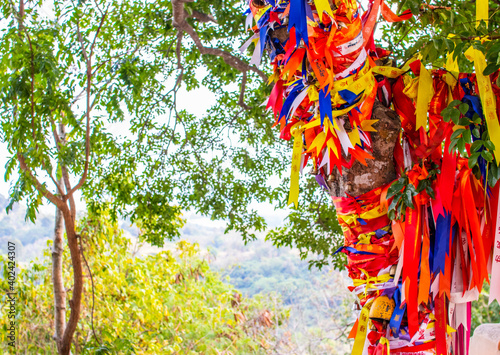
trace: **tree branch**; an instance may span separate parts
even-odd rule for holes
[[[177,63],[177,69],[183,69],[183,67],[181,61],[181,56],[182,42],[183,34],[182,30],[178,30],[177,35],[176,53]],[[176,85],[177,87],[177,82]]]
[[[470,36],[468,37],[455,37],[453,38],[457,38],[463,41],[468,41],[475,40],[479,37],[477,36]],[[496,35],[492,36],[485,36],[481,38],[486,38],[490,40],[493,40],[500,39],[500,35]]]
[[[240,93],[238,103],[239,107],[240,106],[246,110],[250,110],[250,106],[246,105],[244,101],[244,95],[246,86],[247,78],[247,73],[246,70],[243,74],[242,80],[240,88]]]
[[[85,163],[84,170],[79,182],[66,194],[71,197],[75,191],[79,189],[85,182],[88,174],[90,154],[90,127],[91,95],[91,89],[93,73],[92,72],[92,57],[95,43],[104,22],[108,10],[107,9],[102,17],[90,48],[90,57],[87,53],[80,29],[79,23],[79,19],[77,19],[77,34],[82,50],[83,55],[86,63],[87,70],[86,77],[87,75],[86,96],[86,123],[85,146]]]
[[[192,13],[191,17],[200,21],[201,22],[205,23],[210,22],[217,23],[217,20],[211,15],[207,15],[209,14],[202,13],[196,10],[195,9]]]
[[[62,347],[62,339],[66,322],[66,291],[64,286],[63,271],[63,259],[64,245],[63,241],[64,227],[64,222],[61,210],[56,207],[56,211],[53,248],[52,253],[52,278],[54,294],[54,324],[55,332],[53,336],[57,346],[58,351],[60,351]]]
[[[67,207],[62,200],[47,190],[45,186],[35,177],[30,169],[27,165],[24,157],[19,151],[16,156],[19,162],[21,170],[26,174],[27,174],[34,184],[37,190],[41,192],[43,196],[47,198],[51,202],[59,208]]]
[[[250,65],[239,58],[224,50],[217,48],[208,47],[204,46],[198,34],[195,30],[186,20],[186,13],[184,7],[184,3],[188,2],[192,2],[195,0],[172,0],[173,20],[173,26],[179,30],[188,34],[194,42],[201,54],[206,54],[221,57],[226,64],[241,72],[252,71],[259,75],[264,81],[268,81],[267,75],[262,71],[256,67]]]
[[[107,15],[110,4],[109,3],[108,7],[104,13],[102,17],[95,35],[91,46],[90,49],[90,58],[92,58],[96,41],[104,23],[105,19]]]
[[[71,215],[74,221],[76,215],[76,204],[74,199],[74,195],[72,194],[68,196],[68,192],[71,191],[71,187],[68,170],[65,165],[60,163],[61,172],[62,176],[65,186],[66,190],[66,195],[63,197],[69,199]],[[61,146],[66,143],[66,135],[65,128],[64,124],[60,123],[59,126],[59,134],[58,134]]]

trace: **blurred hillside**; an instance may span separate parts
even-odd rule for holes
[[[6,240],[17,240],[23,246],[16,248],[17,256],[18,260],[26,262],[42,255],[43,249],[47,247],[47,241],[53,237],[54,219],[55,209],[54,214],[50,214],[50,208],[43,209],[38,216],[36,223],[35,225],[29,221],[25,221],[25,209],[16,203],[8,215],[5,211],[9,201],[7,198],[0,194],[0,252],[5,253],[7,244]]]

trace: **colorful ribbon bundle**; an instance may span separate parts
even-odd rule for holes
[[[410,318],[405,317],[407,303],[405,303],[403,284],[397,281],[402,270],[397,268],[399,252],[401,248],[401,231],[398,225],[393,226],[387,214],[387,208],[381,201],[381,196],[388,186],[383,186],[358,197],[334,198],[338,219],[345,235],[345,245],[341,250],[349,256],[347,268],[354,284],[350,289],[359,297],[362,308],[359,317],[350,334],[354,339],[353,354],[387,354],[391,351],[424,351],[435,347],[434,336],[435,318],[430,308],[423,307],[415,312],[417,324],[417,332],[411,333]]]
[[[252,28],[255,33],[240,49],[245,51],[251,43],[256,43],[251,63],[258,65],[266,47],[269,51],[274,71],[269,81],[275,83],[266,107],[272,110],[280,127],[282,138],[288,140],[294,137],[294,152],[292,162],[292,180],[289,203],[298,204],[298,175],[310,157],[315,168],[326,166],[330,174],[336,165],[340,171],[342,166],[349,167],[357,160],[365,163],[365,159],[370,159],[370,133],[374,121],[370,120],[372,107],[377,93],[378,84],[374,77],[373,68],[375,64],[373,59],[388,53],[375,47],[372,34],[379,6],[388,21],[399,21],[411,17],[411,13],[406,12],[399,18],[380,0],[375,1],[362,17],[354,0],[339,0],[331,7],[329,0],[307,0],[273,1],[252,0],[246,23],[251,28],[253,18],[257,24]],[[344,128],[344,120],[349,120],[352,130],[349,134]],[[287,40],[281,43],[279,34],[283,31],[288,32]],[[367,49],[372,53],[368,56]]]
[[[354,284],[350,289],[359,297],[360,315],[350,335],[355,338],[353,354],[468,354],[472,301],[476,299],[491,272],[490,301],[500,298],[500,223],[498,150],[500,146],[500,89],[497,85],[499,73],[483,76],[485,60],[481,52],[471,47],[465,54],[475,64],[476,74],[459,73],[455,63],[450,56],[446,69],[430,71],[416,58],[401,68],[377,66],[375,60],[383,59],[389,53],[374,46],[373,31],[379,10],[388,22],[401,21],[412,17],[409,11],[397,16],[380,0],[371,1],[367,11],[361,15],[354,0],[251,0],[246,25],[255,33],[243,47],[256,43],[251,62],[258,65],[265,49],[269,52],[274,72],[269,81],[275,83],[267,104],[280,128],[281,138],[294,141],[289,202],[297,205],[299,173],[310,159],[321,185],[334,169],[350,168],[356,160],[365,165],[371,154],[373,125],[372,108],[376,99],[399,114],[403,129],[394,151],[398,180],[357,197],[333,198],[345,239],[344,246],[339,251],[348,255],[347,268]]]

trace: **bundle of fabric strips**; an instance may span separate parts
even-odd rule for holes
[[[334,169],[350,168],[355,161],[366,165],[366,159],[372,159],[371,132],[375,132],[372,108],[376,99],[400,115],[402,130],[393,155],[398,175],[398,180],[357,197],[333,197],[339,221],[344,233],[345,243],[341,251],[347,254],[349,275],[353,280],[352,290],[359,298],[359,317],[350,334],[354,339],[353,354],[467,354],[471,323],[471,302],[476,299],[491,273],[490,301],[500,298],[500,221],[499,200],[500,124],[500,93],[498,73],[484,77],[485,58],[481,52],[471,47],[464,55],[474,63],[476,74],[459,73],[456,63],[450,55],[446,69],[429,70],[416,58],[401,67],[379,66],[390,53],[374,46],[373,31],[379,11],[388,22],[404,21],[413,15],[408,11],[396,16],[382,0],[371,0],[367,11],[362,15],[355,0],[250,0],[246,25],[254,33],[242,48],[244,52],[253,42],[255,46],[251,62],[258,65],[265,51],[269,54],[274,72],[269,81],[274,85],[266,107],[273,112],[282,139],[293,140],[289,203],[298,204],[298,175],[310,160],[318,174],[316,178],[322,186]]]

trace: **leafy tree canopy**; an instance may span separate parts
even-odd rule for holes
[[[280,191],[270,185],[269,175],[281,176],[286,169],[268,119],[260,105],[270,91],[263,79],[267,76],[258,69],[247,64],[243,55],[236,49],[247,37],[242,28],[244,5],[239,1],[194,2],[183,5],[182,30],[172,17],[176,16],[171,1],[83,2],[55,1],[53,8],[30,2],[23,10],[11,1],[1,1],[1,5],[6,24],[1,33],[1,60],[0,85],[2,140],[7,143],[10,156],[5,179],[19,178],[11,191],[12,203],[26,199],[29,208],[27,217],[33,221],[43,198],[60,195],[66,200],[80,187],[89,206],[96,212],[111,206],[114,213],[126,216],[141,226],[148,241],[161,246],[164,236],[177,236],[182,225],[180,210],[191,208],[214,219],[228,219],[228,229],[236,229],[251,239],[254,231],[265,229],[265,220],[254,210],[247,208],[252,201],[269,202],[280,198]],[[217,101],[204,117],[197,117],[176,107],[180,87],[189,91],[203,85],[215,94]],[[115,131],[117,127],[128,132],[121,136]]]
[[[462,72],[473,72],[473,65],[464,55],[465,51],[472,45],[486,54],[487,68],[484,74],[491,74],[500,68],[499,54],[500,50],[500,1],[489,1],[488,22],[482,21],[478,23],[476,19],[477,2],[453,1],[442,1],[422,2],[418,0],[407,0],[405,1],[387,1],[400,11],[408,8],[415,16],[407,21],[392,24],[381,22],[381,28],[380,45],[393,52],[393,57],[401,63],[415,55],[421,55],[423,62],[433,67],[442,68],[446,65],[447,53],[452,53]]]

